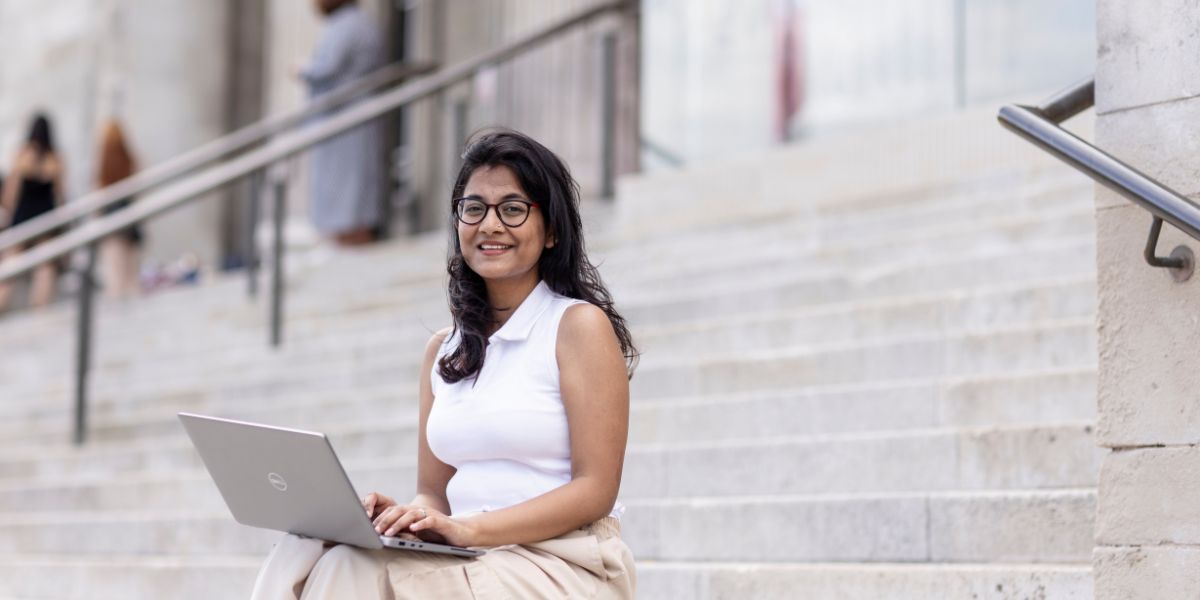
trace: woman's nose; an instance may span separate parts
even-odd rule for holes
[[[486,231],[491,232],[498,231],[502,231],[504,226],[499,217],[499,209],[495,207],[489,207],[482,222],[480,224],[481,231]]]

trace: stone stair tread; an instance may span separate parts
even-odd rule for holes
[[[635,463],[654,459],[661,455],[674,455],[766,450],[783,455],[808,450],[823,450],[860,444],[916,441],[961,440],[990,436],[1038,434],[1052,438],[1064,434],[1081,434],[1090,438],[1093,426],[1091,421],[1068,422],[984,427],[944,427],[834,433],[776,435],[702,441],[631,443],[627,451],[627,460]],[[0,478],[0,494],[12,490],[58,489],[96,486],[100,484],[113,487],[145,483],[206,480],[207,474],[198,461],[193,468],[145,469],[127,473],[95,473],[89,476],[64,475],[36,478]],[[411,421],[388,422],[376,421],[369,423],[343,424],[342,428],[329,427],[329,434],[336,452],[339,446],[339,438],[346,435],[374,435],[383,439],[391,439],[400,434],[415,437],[415,423]],[[340,456],[344,466],[351,472],[368,468],[415,468],[415,458],[397,453],[396,457],[384,458],[360,455]],[[184,439],[176,437],[154,444],[152,450],[137,445],[133,450],[160,453],[169,450],[177,450],[185,454],[192,454],[191,444]],[[930,452],[942,452],[941,446],[930,447]]]
[[[862,600],[903,597],[915,600],[941,600],[945,598],[976,598],[980,600],[998,600],[1016,598],[1052,598],[1056,600],[1091,600],[1092,581],[1090,565],[1069,563],[985,563],[981,564],[715,562],[638,560],[638,598],[652,599],[673,597],[706,600],[739,598],[788,599],[799,597]],[[119,573],[145,581],[142,597],[205,598],[246,596],[264,557],[260,556],[164,556],[21,555],[0,557],[0,592],[6,600],[29,594],[41,598],[87,598],[128,597],[123,579],[112,574]],[[6,573],[34,574],[23,584],[3,583]],[[62,588],[61,577],[69,572],[82,579],[72,588]]]
[[[1003,385],[1039,384],[1045,380],[1083,378],[1094,379],[1095,367],[1086,366],[997,374],[969,375],[884,381],[849,382],[767,390],[667,396],[637,400],[631,407],[633,417],[653,411],[667,412],[692,407],[737,405],[772,399],[819,400],[828,395],[830,404],[849,394],[874,398],[886,398],[898,391],[928,391],[930,405],[942,403],[938,397],[944,395],[946,390]],[[131,439],[100,439],[91,442],[82,450],[68,444],[65,435],[70,413],[64,410],[59,416],[63,419],[55,431],[60,432],[56,442],[0,442],[0,462],[25,459],[92,456],[110,453],[143,452],[150,448],[177,448],[186,446],[173,411],[152,408],[118,417],[94,419],[94,426],[102,428],[108,424],[127,427],[138,423],[161,424],[160,430],[174,431],[170,434],[144,435]],[[195,411],[274,424],[298,423],[294,420],[269,418],[286,404],[289,415],[328,402],[331,396],[318,396],[313,405],[296,402],[304,398],[282,398],[278,407],[263,407],[263,411],[241,409],[232,411],[220,403],[208,403]],[[386,386],[374,391],[364,390],[334,403],[359,403],[375,394],[385,398],[393,395],[392,387]],[[330,434],[344,432],[348,423],[335,421],[315,427]],[[1091,418],[1090,406],[1088,412],[1078,418]],[[319,411],[308,418],[319,419]],[[635,433],[639,423],[634,419]]]

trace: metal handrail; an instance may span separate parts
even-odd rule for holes
[[[0,231],[0,251],[28,242],[36,237],[165,183],[180,177],[283,132],[321,113],[336,109],[370,92],[403,79],[428,73],[437,68],[433,62],[408,63],[398,62],[386,66],[324,94],[297,109],[270,116],[206,143],[180,155],[154,165],[116,183],[86,194],[51,211],[11,228]]]
[[[1093,106],[1095,98],[1094,78],[1088,78],[1052,96],[1037,106],[1009,105],[999,109],[998,120],[1003,126],[1036,145],[1102,185],[1150,212],[1154,218],[1146,254],[1147,262],[1153,266],[1171,268],[1179,280],[1186,279],[1195,265],[1190,251],[1181,246],[1171,257],[1156,257],[1154,251],[1163,220],[1194,239],[1200,240],[1200,206],[1167,186],[1060,127],[1060,123]]]
[[[122,210],[89,222],[47,242],[42,243],[12,260],[0,264],[0,282],[11,279],[36,267],[205,194],[253,172],[290,157],[322,141],[438,92],[473,75],[482,68],[509,58],[600,15],[632,6],[631,0],[612,0],[597,4],[574,15],[560,19],[504,45],[367,99],[312,126],[285,134],[265,145],[226,162],[209,168],[155,193]]]

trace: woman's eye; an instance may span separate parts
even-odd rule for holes
[[[471,217],[482,215],[485,209],[479,205],[468,205],[463,208],[464,214]]]
[[[510,204],[507,204],[501,207],[504,213],[511,216],[518,216],[525,213],[526,209],[524,204],[518,203],[514,203]]]

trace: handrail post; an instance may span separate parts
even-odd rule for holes
[[[284,263],[283,259],[284,247],[284,225],[287,178],[286,172],[280,167],[273,176],[273,236],[272,277],[270,311],[270,343],[273,348],[278,348],[282,342],[282,315],[284,287]]]
[[[79,314],[77,324],[77,349],[75,379],[75,394],[73,443],[77,446],[83,445],[86,439],[86,432],[88,377],[90,366],[94,289],[95,285],[94,272],[97,255],[97,242],[92,242],[86,247],[86,262],[82,272],[79,293]]]
[[[257,229],[260,216],[260,208],[263,173],[261,169],[250,176],[250,190],[247,232],[246,268],[247,276],[247,292],[250,299],[257,298],[258,292],[259,260],[257,242]]]
[[[616,32],[610,30],[601,37],[602,50],[601,55],[601,75],[602,79],[601,102],[601,129],[600,142],[601,146],[600,193],[603,198],[610,199],[615,196],[615,140],[617,93],[617,46],[618,40]]]

